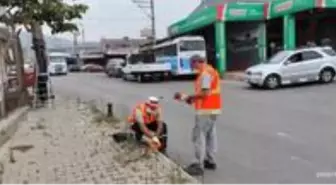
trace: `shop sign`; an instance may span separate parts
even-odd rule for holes
[[[293,5],[293,1],[291,0],[290,1],[286,1],[282,3],[275,6],[275,11],[278,12],[276,13],[281,12],[291,9]]]
[[[230,15],[235,16],[246,16],[247,12],[247,10],[245,9],[230,9],[229,12]]]

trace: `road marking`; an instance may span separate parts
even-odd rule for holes
[[[304,163],[304,164],[313,165],[313,163],[309,161],[304,159],[297,156],[292,156],[289,158],[293,161],[296,161]]]
[[[289,134],[283,132],[279,132],[278,131],[277,136],[288,138],[293,139]]]

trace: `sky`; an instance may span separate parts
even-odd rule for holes
[[[150,28],[150,19],[144,14],[140,8],[130,0],[77,0],[75,2],[87,4],[89,9],[80,23],[84,28],[85,36],[85,41],[98,41],[102,38],[121,38],[125,36],[132,38],[140,38],[140,30],[144,28]],[[199,4],[201,0],[154,0],[155,2],[156,23],[157,37],[161,38],[166,36],[167,32],[167,27],[173,23],[187,16]],[[72,38],[69,34],[62,34],[61,37]]]

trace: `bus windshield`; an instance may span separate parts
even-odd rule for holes
[[[180,51],[204,51],[205,49],[205,42],[200,40],[196,40],[198,41],[181,41],[180,44]]]

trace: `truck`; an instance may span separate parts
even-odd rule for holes
[[[67,53],[57,52],[53,52],[48,54],[48,71],[50,75],[67,75],[68,71],[67,60],[71,55]]]
[[[126,81],[132,78],[136,80],[141,83],[147,81],[151,81],[158,80],[162,81],[170,77],[171,75],[171,65],[168,63],[156,63],[155,61],[155,57],[153,52],[140,52],[136,51],[131,53],[127,55],[125,62],[122,65],[122,78]]]

